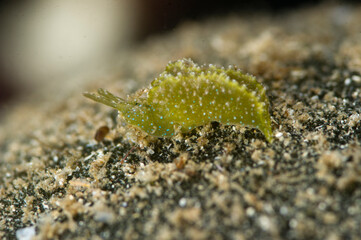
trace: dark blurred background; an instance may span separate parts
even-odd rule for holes
[[[230,14],[234,14],[267,12],[269,14],[276,14],[295,9],[319,4],[326,1],[310,0],[297,1],[274,0],[264,0],[242,1],[231,0],[215,1],[174,0],[136,0],[120,1],[86,0],[80,1],[66,0],[58,1],[36,0],[13,1],[0,2],[0,109],[9,107],[19,96],[30,93],[37,88],[46,86],[50,82],[63,81],[83,72],[91,71],[115,54],[121,54],[122,49],[140,43],[152,35],[164,33],[173,29],[182,22],[188,20],[196,21],[211,16],[220,16]]]

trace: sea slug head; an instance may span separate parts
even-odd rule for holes
[[[153,106],[146,103],[129,102],[126,107],[120,110],[120,113],[123,119],[129,124],[139,128],[148,134],[159,137],[169,137],[174,135],[174,126],[169,122],[165,119],[161,108],[157,107],[153,107]]]

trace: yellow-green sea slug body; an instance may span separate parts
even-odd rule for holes
[[[269,106],[268,98],[265,93],[265,88],[252,77],[231,66],[227,69],[209,65],[199,66],[189,59],[183,59],[175,62],[170,62],[163,73],[153,81],[148,89],[144,90],[145,94],[131,101],[127,101],[118,97],[103,89],[98,89],[98,94],[88,93],[83,94],[93,100],[117,109],[128,124],[138,127],[150,135],[160,137],[168,137],[175,134],[175,129],[179,129],[183,133],[210,122],[215,121],[229,125],[242,125],[257,128],[263,133],[268,141],[272,142],[272,133],[270,117],[268,110]]]

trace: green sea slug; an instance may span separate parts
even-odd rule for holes
[[[189,59],[182,59],[168,64],[164,72],[152,82],[149,88],[144,90],[142,95],[131,100],[124,100],[103,89],[99,89],[97,93],[83,93],[86,97],[114,108],[118,110],[127,123],[141,129],[152,136],[163,137],[173,136],[177,130],[183,133],[188,132],[197,127],[215,121],[229,125],[243,125],[259,129],[265,136],[268,141],[272,143],[272,133],[270,117],[268,110],[269,102],[265,93],[265,88],[252,76],[243,73],[235,67],[219,68],[211,64],[199,66]]]

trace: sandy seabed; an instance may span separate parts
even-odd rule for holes
[[[187,57],[200,64],[211,63],[220,66],[236,65],[245,72],[253,75],[267,88],[274,139],[269,144],[259,130],[237,126],[224,126],[215,122],[195,129],[189,133],[166,139],[144,139],[117,118],[116,111],[85,99],[80,92],[67,92],[61,101],[48,101],[43,104],[18,103],[0,125],[0,238],[20,238],[33,236],[37,239],[329,239],[360,239],[361,229],[361,5],[322,5],[316,7],[300,9],[277,16],[262,14],[225,16],[202,21],[185,23],[167,35],[155,37],[120,56],[108,76],[84,86],[84,90],[92,91],[99,87],[108,89],[122,97],[148,85],[164,68],[168,62]],[[111,129],[102,142],[94,141],[94,135],[98,128],[105,125]]]

